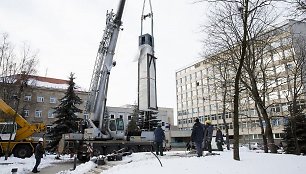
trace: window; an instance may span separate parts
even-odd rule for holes
[[[56,103],[56,97],[52,97],[54,96],[50,97],[50,103]]]
[[[31,101],[31,95],[25,95],[24,97],[24,101]]]
[[[54,111],[56,110],[52,109],[48,111],[48,118],[54,118],[55,116]]]
[[[132,118],[133,117],[129,115],[128,118],[128,120],[131,120]]]
[[[283,134],[281,133],[275,133],[274,136],[275,139],[282,139],[283,138]]]
[[[114,115],[113,114],[109,116],[111,117],[109,118],[114,119]]]
[[[42,117],[42,111],[40,110],[36,110],[35,113],[35,117],[39,117],[38,118]]]
[[[278,105],[271,107],[271,112],[280,112],[280,108],[279,105]]]
[[[28,117],[29,115],[29,113],[30,111],[26,109],[24,110],[23,111],[23,115],[24,117]]]
[[[110,120],[109,127],[110,130],[112,131],[116,131],[116,121],[114,120]]]
[[[260,134],[253,134],[253,139],[262,139],[262,135]]]
[[[47,125],[46,129],[47,127],[47,132],[49,132],[54,128],[52,126],[48,125]]]
[[[39,103],[44,102],[44,97],[40,96],[37,96],[37,102],[41,102]]]

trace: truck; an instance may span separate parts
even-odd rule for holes
[[[85,106],[84,122],[85,128],[81,133],[75,133],[63,134],[60,142],[58,148],[59,153],[63,153],[77,154],[77,158],[81,161],[88,161],[92,155],[107,155],[119,150],[122,151],[137,152],[152,151],[154,143],[152,133],[150,137],[140,137],[128,140],[126,138],[125,127],[123,118],[118,118],[112,119],[107,116],[106,111],[107,94],[109,78],[112,67],[117,64],[113,60],[116,45],[119,33],[122,24],[121,20],[125,3],[125,0],[120,0],[116,14],[112,10],[106,14],[106,27],[101,41],[99,47],[94,67],[90,84],[88,99]]]
[[[11,121],[1,120],[0,125],[0,155],[2,156],[7,153],[10,155],[12,154],[16,157],[21,158],[31,157],[34,152],[35,147],[39,141],[34,141],[32,137],[33,134],[43,132],[47,129],[44,123],[35,123],[31,124],[27,121],[19,114],[1,99],[0,100],[0,110],[9,117]]]

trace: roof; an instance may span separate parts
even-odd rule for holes
[[[54,78],[47,77],[35,76],[30,75],[29,78],[30,79],[34,79],[38,81],[51,83],[56,84],[68,84],[69,82],[69,80],[58,79]]]

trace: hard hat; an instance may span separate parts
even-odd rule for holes
[[[211,124],[211,121],[210,120],[206,120],[205,123],[207,124]]]
[[[43,142],[43,138],[39,138],[38,142],[39,140],[39,142]]]

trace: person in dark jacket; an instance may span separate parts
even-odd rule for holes
[[[211,145],[213,130],[214,129],[212,125],[211,126],[211,122],[210,120],[206,120],[205,122],[204,131],[204,138],[205,148],[207,148],[208,152],[211,153],[212,153],[212,149]]]
[[[163,155],[163,140],[165,140],[165,136],[164,131],[161,127],[161,125],[158,125],[156,129],[154,131],[155,140],[156,148],[156,155],[159,155],[159,153],[162,157]]]
[[[43,138],[39,138],[38,144],[36,145],[35,150],[35,156],[36,162],[34,167],[32,171],[34,173],[36,173],[41,172],[37,170],[38,167],[41,161],[41,158],[43,158],[43,154],[45,153],[43,146]]]
[[[222,146],[224,142],[222,131],[221,132],[220,128],[217,128],[216,135],[216,137],[215,141],[217,145],[217,147],[219,151],[223,151],[223,147]]]
[[[195,143],[196,147],[197,155],[199,157],[203,155],[202,145],[204,137],[204,132],[203,125],[200,123],[198,118],[195,119],[195,124],[193,125],[191,137],[191,141]]]

